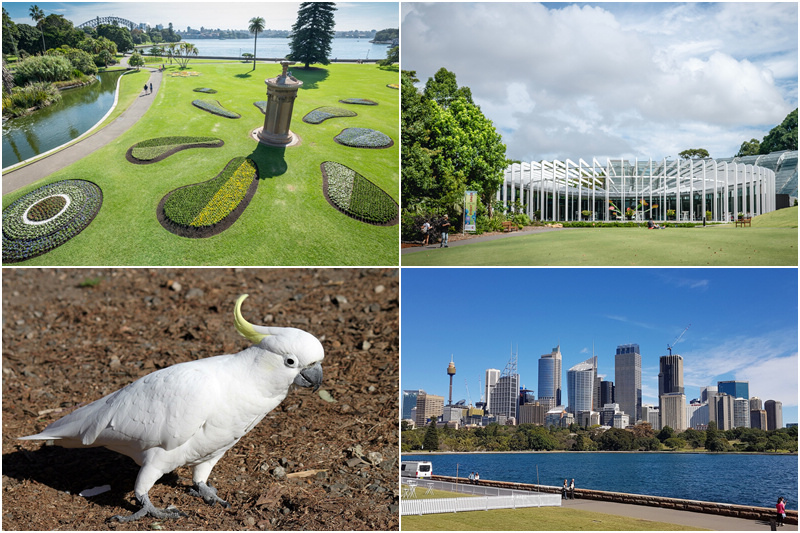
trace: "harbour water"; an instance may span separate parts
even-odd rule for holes
[[[653,453],[534,452],[524,453],[492,453],[403,455],[401,460],[424,460],[432,462],[434,474],[453,476],[468,477],[471,472],[477,471],[482,479],[560,486],[565,478],[574,479],[576,487],[598,490],[767,507],[773,508],[779,495],[788,500],[786,508],[797,509],[798,485],[798,455]]]
[[[344,38],[334,38],[329,59],[333,61],[340,59],[384,59],[390,46],[384,44],[371,44],[368,39]],[[195,45],[200,56],[228,57],[241,57],[242,53],[253,53],[254,39],[198,39],[193,41],[189,39],[188,41]],[[257,56],[261,58],[284,58],[290,51],[289,44],[290,38],[269,38],[259,37],[257,41]]]
[[[3,122],[2,135],[2,167],[5,168],[62,145],[82,135],[98,122],[110,109],[114,101],[117,81],[122,72],[111,72],[98,75],[98,82],[85,86],[64,91],[60,102],[27,115]]]

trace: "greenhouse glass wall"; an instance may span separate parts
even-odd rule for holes
[[[497,191],[497,199],[510,209],[515,205],[530,217],[548,221],[645,221],[651,218],[658,221],[699,222],[722,222],[734,220],[740,212],[746,217],[755,216],[775,210],[775,172],[764,167],[721,160],[707,159],[648,161],[609,160],[603,166],[594,158],[591,164],[582,159],[576,163],[570,160],[514,163],[506,169],[503,186]]]

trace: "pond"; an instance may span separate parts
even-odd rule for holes
[[[60,146],[78,137],[90,129],[105,116],[114,104],[117,82],[122,71],[98,74],[98,82],[82,87],[63,91],[61,101],[51,106],[34,112],[26,116],[11,119],[3,123],[2,140],[2,167],[5,168]]]

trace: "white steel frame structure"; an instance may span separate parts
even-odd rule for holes
[[[645,205],[647,210],[637,209],[633,220],[643,221],[651,218],[662,221],[668,220],[667,210],[675,210],[674,220],[680,222],[702,222],[708,210],[712,213],[709,221],[719,222],[732,221],[740,212],[748,216],[755,216],[775,210],[775,172],[761,166],[710,159],[647,161],[608,160],[603,166],[594,158],[591,164],[581,159],[577,163],[568,159],[564,162],[556,160],[550,161],[514,163],[505,170],[504,182],[495,197],[507,207],[517,200],[522,204],[527,215],[533,219],[535,211],[539,211],[541,221],[583,221],[582,210],[592,211],[587,220],[609,222],[624,219],[625,209]],[[619,211],[612,211],[611,206],[616,206]]]

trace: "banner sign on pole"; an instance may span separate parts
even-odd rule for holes
[[[476,231],[476,224],[478,201],[477,191],[465,191],[464,214],[464,231]]]

